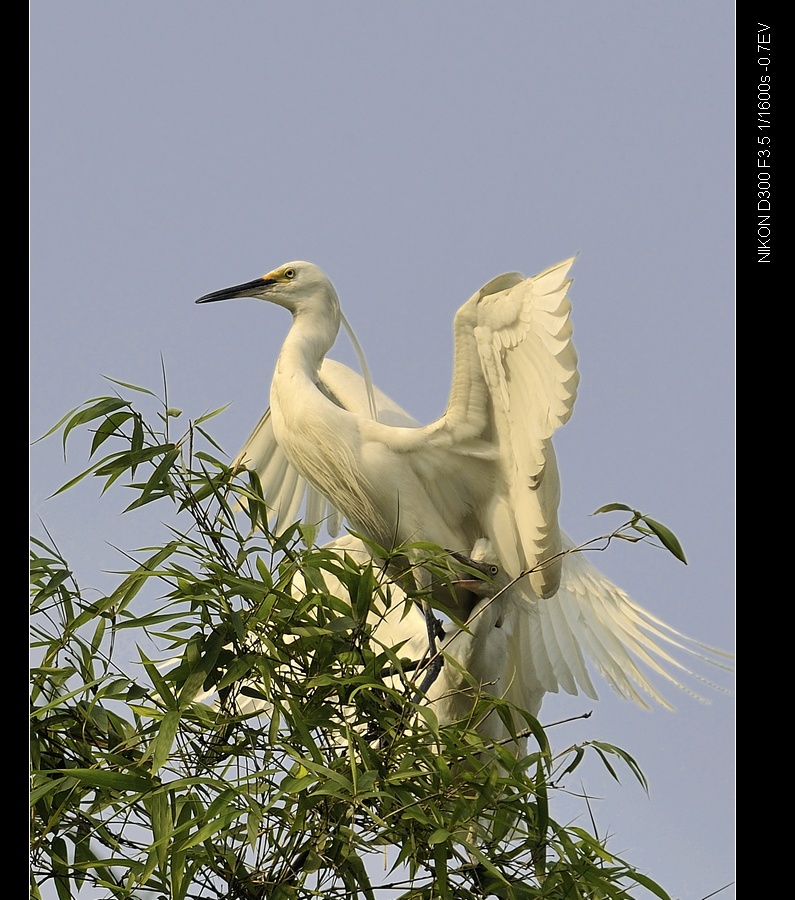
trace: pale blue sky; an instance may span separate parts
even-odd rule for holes
[[[605,527],[587,516],[602,503],[622,500],[672,526],[688,551],[689,567],[648,548],[618,547],[596,562],[638,601],[684,632],[723,648],[733,647],[733,10],[718,0],[519,2],[275,2],[63,3],[41,0],[31,6],[31,357],[31,432],[37,437],[73,405],[108,390],[101,373],[158,389],[163,354],[173,403],[192,416],[234,400],[211,431],[233,455],[265,407],[273,363],[289,323],[286,313],[251,301],[195,307],[198,295],[254,277],[289,259],[309,259],[329,273],[369,358],[375,382],[421,421],[434,419],[445,407],[451,369],[451,321],[456,308],[481,284],[503,270],[537,271],[578,252],[571,298],[583,382],[574,415],[556,439],[563,483],[562,524],[579,540]],[[670,688],[677,713],[645,713],[611,696],[605,685],[600,703],[565,696],[547,698],[540,718],[546,723],[593,709],[591,720],[553,730],[558,747],[594,738],[615,742],[637,757],[651,784],[650,800],[630,779],[614,787],[596,766],[588,770],[587,787],[606,801],[595,806],[599,828],[614,835],[610,845],[684,900],[704,897],[733,879],[733,697],[713,692],[708,706]],[[122,501],[98,497],[99,486],[90,482],[64,498],[44,500],[85,461],[74,453],[65,466],[56,440],[32,449],[32,502],[86,585],[103,583],[98,570],[123,567],[108,542],[129,549],[153,541],[151,517],[118,518]],[[344,342],[337,358],[354,359]]]

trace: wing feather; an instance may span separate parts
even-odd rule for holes
[[[300,518],[313,525],[324,524],[330,535],[335,538],[341,530],[343,515],[291,465],[275,438],[270,408],[261,418],[232,464],[234,468],[245,468],[259,475],[266,503],[272,511],[271,524],[278,531]],[[348,367],[333,360],[325,359],[321,368],[319,388],[339,406],[364,416],[369,415],[369,403],[363,378]],[[418,427],[418,422],[384,394],[375,389],[376,405],[379,421],[385,424],[414,428]]]
[[[498,488],[506,503],[494,504],[492,528],[502,533],[498,545],[512,544],[510,558],[520,557],[521,570],[531,570],[530,581],[536,596],[546,598],[554,594],[559,584],[561,541],[557,515],[560,493],[558,471],[550,438],[572,413],[578,384],[577,357],[571,340],[570,305],[568,298],[570,259],[532,278],[522,280],[494,293],[484,287],[459,310],[461,340],[465,340],[465,324],[473,324],[474,342],[487,388],[499,457],[500,478]],[[513,541],[507,540],[503,509],[507,505],[515,517]]]
[[[276,505],[276,533],[280,533],[285,528],[292,524],[297,520],[306,489],[307,483],[292,466],[288,464],[285,468]]]
[[[527,571],[536,597],[548,598],[556,592],[560,578],[561,540],[557,514],[561,492],[551,436],[571,415],[578,385],[577,358],[571,339],[570,304],[567,296],[572,258],[530,279],[514,272],[496,277],[459,308],[454,320],[454,360],[452,385],[447,410],[441,418],[425,427],[389,429],[371,422],[361,426],[368,440],[384,443],[393,452],[414,454],[416,473],[428,483],[444,486],[445,492],[465,498],[463,507],[474,512],[479,530],[471,540],[487,536],[497,550],[500,565],[510,578]],[[474,476],[459,457],[478,457],[493,464],[486,478]]]
[[[700,681],[713,688],[721,689],[675,657],[670,650],[678,650],[709,664],[726,670],[727,654],[685,636],[636,603],[589,562],[568,537],[563,535],[564,554],[559,592],[546,601],[514,600],[514,615],[524,616],[533,632],[530,648],[528,677],[539,680],[547,691],[563,690],[574,695],[580,690],[596,700],[596,693],[586,667],[587,658],[616,692],[648,709],[647,696],[666,707],[671,706],[649,679],[648,673],[652,672],[694,697],[704,700],[684,682],[684,677]]]
[[[555,680],[560,687],[569,694],[577,694],[577,685],[569,667],[554,627],[554,619],[550,614],[549,603],[541,602],[538,609],[541,626],[541,633],[545,651],[548,655],[550,665],[554,673]]]

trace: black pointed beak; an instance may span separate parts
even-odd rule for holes
[[[229,287],[213,292],[207,294],[194,301],[198,304],[241,298],[258,298],[264,289],[268,286],[275,283],[274,281],[260,277],[249,282]]]

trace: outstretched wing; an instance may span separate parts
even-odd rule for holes
[[[561,487],[551,436],[571,416],[578,384],[577,358],[571,338],[568,271],[575,260],[569,259],[530,279],[511,272],[490,281],[456,313],[454,377],[449,404],[445,415],[426,429],[438,443],[445,437],[463,451],[473,439],[487,439],[496,449],[498,473],[496,490],[483,517],[484,535],[490,538],[505,572],[512,577],[531,569],[530,582],[537,597],[547,598],[556,592],[560,579],[562,545],[557,515]]]
[[[560,588],[555,596],[545,601],[532,603],[513,596],[511,647],[515,669],[514,680],[517,706],[524,690],[554,692],[561,690],[574,695],[581,691],[596,700],[597,694],[589,674],[587,663],[591,664],[617,693],[645,708],[649,708],[647,697],[667,708],[673,708],[648,677],[653,673],[699,700],[704,699],[687,684],[694,680],[714,689],[721,689],[679,660],[683,655],[728,671],[730,655],[684,635],[639,605],[595,567],[564,533]]]
[[[492,617],[473,615],[464,631],[476,639],[478,654],[463,659],[464,645],[455,639],[456,630],[449,631],[444,642],[445,651],[467,667],[474,679],[488,686],[488,690],[537,716],[545,692],[584,695],[599,699],[590,673],[595,669],[618,694],[646,709],[652,700],[666,708],[673,708],[654,682],[661,679],[699,700],[705,700],[692,686],[695,682],[716,690],[723,689],[696,671],[706,665],[729,672],[731,655],[690,638],[670,626],[636,602],[598,570],[564,533],[561,584],[556,595],[546,600],[531,600],[521,595],[521,581],[491,602],[500,604],[500,625],[496,626]],[[427,651],[427,623],[415,604],[404,610],[400,588],[393,586],[390,613],[375,625],[374,638],[387,646],[401,645],[401,655],[418,661]],[[455,684],[457,668],[444,666],[428,697],[434,700],[461,691]],[[367,563],[371,555],[359,539],[348,535],[327,545],[330,549],[350,553],[357,562]]]
[[[341,518],[324,497],[307,482],[288,461],[275,439],[270,407],[262,417],[233,462],[234,468],[245,468],[257,474],[260,480],[265,500],[272,513],[270,525],[277,533],[300,517],[308,523],[317,524],[324,522],[332,536],[339,533]]]
[[[291,465],[275,438],[270,408],[262,417],[233,462],[233,467],[246,468],[259,476],[265,500],[272,511],[272,526],[277,531],[301,518],[305,522],[316,525],[323,524],[332,537],[340,533],[343,515]],[[361,415],[369,415],[369,405],[365,383],[361,376],[341,363],[325,358],[320,370],[319,387],[337,406]],[[411,416],[379,390],[374,389],[378,421],[387,425],[416,428],[418,424]]]

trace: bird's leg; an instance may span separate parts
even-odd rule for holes
[[[437,647],[437,637],[442,637],[444,633],[440,620],[436,617],[433,609],[427,601],[422,601],[422,607],[425,620],[428,639],[428,653],[429,659],[423,679],[414,697],[414,702],[419,702],[440,674],[443,664],[443,658]]]
[[[425,622],[428,641],[428,662],[425,669],[425,674],[413,699],[415,703],[420,700],[438,677],[443,665],[443,658],[437,647],[437,639],[444,636],[444,630],[441,622],[436,616],[433,608],[427,599],[422,599],[421,606]],[[414,576],[419,590],[426,594],[430,591],[431,587],[430,573],[420,567],[415,570]]]

